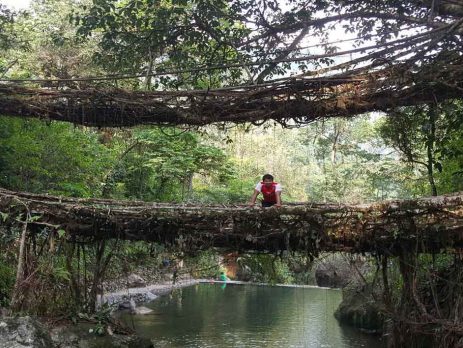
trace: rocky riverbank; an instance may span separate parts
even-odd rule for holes
[[[200,280],[189,278],[181,279],[174,283],[171,281],[164,281],[159,283],[138,287],[132,287],[110,292],[104,293],[98,300],[99,305],[107,304],[115,309],[128,309],[131,300],[137,304],[151,301],[155,299],[160,295],[168,293],[174,289],[193,285],[199,283]]]
[[[120,335],[116,334],[106,335],[95,335],[93,329],[96,325],[92,323],[84,323],[77,325],[61,325],[57,327],[53,327],[37,318],[28,316],[24,317],[9,317],[0,319],[0,348],[107,348],[148,348],[152,347],[152,343],[148,339],[143,339],[134,335]]]

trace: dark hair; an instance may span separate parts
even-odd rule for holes
[[[274,179],[274,177],[270,174],[265,174],[264,176],[263,174],[262,180],[265,181],[267,179],[269,179],[273,181]]]

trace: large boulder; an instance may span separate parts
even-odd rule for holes
[[[364,285],[358,284],[343,291],[343,299],[335,313],[335,316],[341,323],[361,329],[364,331],[372,333],[379,333],[383,332],[384,322],[384,317],[382,314],[380,304],[374,299],[373,290],[370,285]]]
[[[146,286],[146,281],[140,276],[136,274],[130,274],[127,278],[127,284],[129,288],[143,287]]]
[[[0,348],[21,348],[25,347],[30,348],[48,348],[53,347],[53,345],[50,337],[46,330],[40,322],[33,318],[27,316],[25,317],[12,318],[14,317],[0,319]]]
[[[361,258],[354,260],[347,259],[344,255],[338,253],[336,254],[330,254],[321,258],[317,263],[315,267],[315,276],[316,284],[321,287],[338,288],[344,288],[349,284],[357,282],[364,275],[369,271],[370,267],[369,262]]]
[[[316,269],[315,274],[315,278],[318,286],[322,287],[337,288],[342,288],[346,286],[349,282],[349,277],[350,277],[349,273],[342,272],[336,268],[332,265],[327,265],[329,266],[324,266]]]
[[[99,299],[98,305],[100,306],[106,303],[107,305],[115,307],[121,309],[130,309],[130,300],[134,300],[136,304],[137,303],[141,303],[148,302],[152,301],[158,297],[158,296],[154,294],[147,288],[140,289],[130,289],[127,291],[120,291],[112,293],[104,294],[102,298]]]

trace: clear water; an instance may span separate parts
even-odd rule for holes
[[[156,347],[314,347],[318,348],[383,347],[383,343],[377,337],[367,335],[349,327],[339,325],[333,314],[341,300],[341,292],[337,290],[330,290],[314,288],[301,288],[243,285],[202,284],[175,290],[171,294],[163,296],[147,305],[155,312],[145,315],[123,316],[123,320],[129,325],[134,327],[138,334],[152,340]]]

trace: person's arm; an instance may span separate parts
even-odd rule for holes
[[[250,207],[254,206],[255,203],[258,195],[260,193],[259,191],[255,189],[250,201],[249,204]]]
[[[276,202],[275,207],[277,207],[277,208],[282,206],[281,198],[282,188],[280,184],[277,184],[276,189]]]
[[[281,199],[281,191],[277,191],[276,194],[276,202],[275,206],[277,207],[281,207],[282,206]]]

